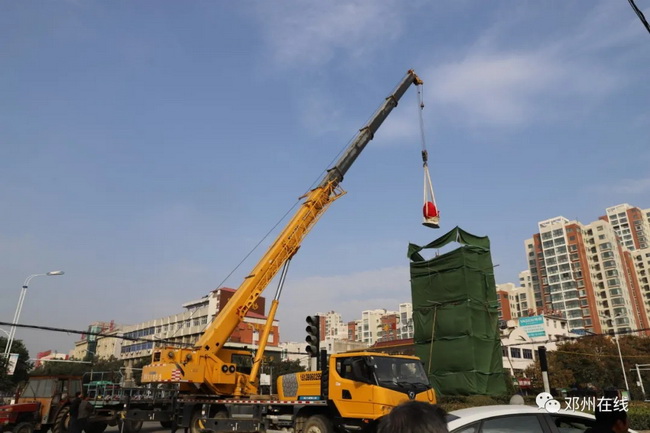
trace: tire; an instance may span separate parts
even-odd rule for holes
[[[108,425],[107,423],[103,422],[88,422],[85,428],[84,429],[85,433],[102,433],[107,429]]]
[[[189,427],[189,432],[187,433],[201,433],[201,430],[205,427],[204,423],[201,422],[201,410],[195,410],[192,414]]]
[[[305,422],[303,429],[303,433],[333,433],[333,427],[331,421],[323,415],[311,415]]]
[[[34,425],[30,422],[21,422],[12,429],[13,433],[34,433]]]
[[[117,425],[120,433],[138,433],[141,429],[143,425],[143,421],[133,420],[121,420],[120,418]]]
[[[65,405],[57,414],[55,420],[52,426],[52,433],[68,433],[69,429],[69,424],[70,418],[69,413],[70,407]]]

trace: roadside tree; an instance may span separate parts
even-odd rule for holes
[[[17,387],[19,385],[26,382],[30,371],[33,367],[33,365],[29,360],[29,353],[23,344],[22,340],[14,340],[11,349],[12,353],[16,353],[20,355],[13,375],[7,375],[6,362],[0,355],[0,392],[5,393],[12,393]],[[7,342],[7,338],[3,337],[0,337],[0,351],[4,352]]]

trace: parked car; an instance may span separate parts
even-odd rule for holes
[[[556,413],[550,413],[535,406],[515,405],[492,405],[461,409],[449,413],[447,420],[450,433],[583,433],[595,424],[595,419],[593,415],[582,412],[567,410],[563,409]],[[637,433],[633,430],[628,431],[632,433]]]

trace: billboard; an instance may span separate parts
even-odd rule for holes
[[[544,316],[537,316],[523,317],[519,318],[519,325],[527,334],[529,338],[541,337],[545,337],[546,333],[544,327]]]

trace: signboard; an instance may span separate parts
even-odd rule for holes
[[[519,325],[527,334],[529,338],[541,337],[545,337],[546,335],[544,328],[544,316],[537,316],[523,317],[519,318]]]
[[[20,354],[14,353],[10,354],[9,353],[9,357],[7,367],[7,375],[11,376],[12,375],[14,374],[18,361],[19,355]]]

